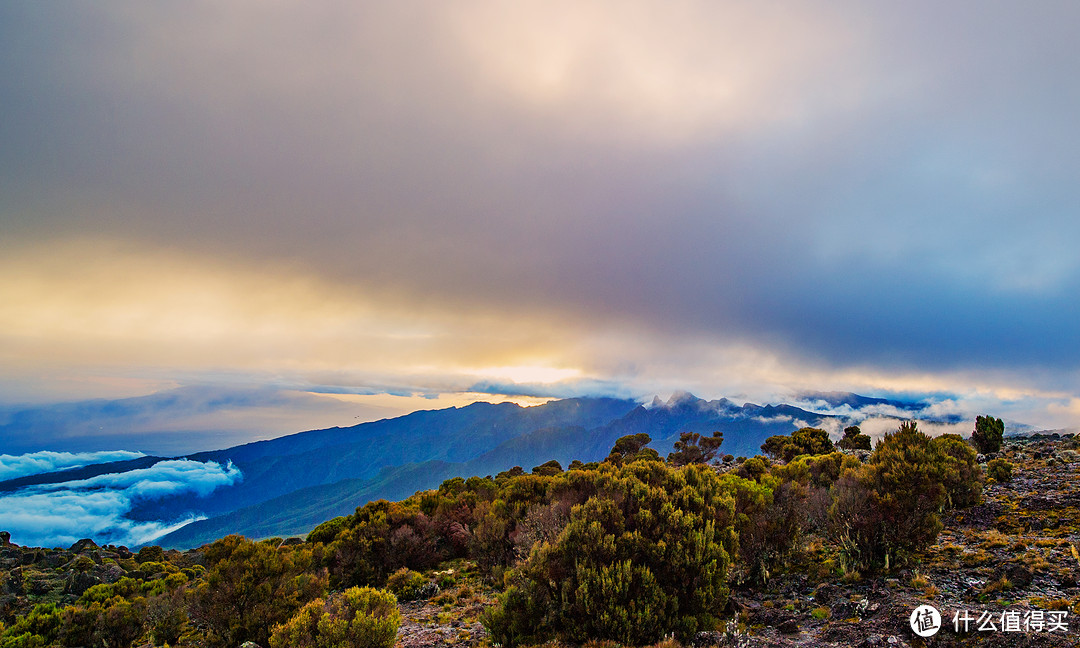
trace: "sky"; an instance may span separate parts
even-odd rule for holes
[[[0,452],[194,451],[321,426],[345,424],[483,399],[531,403],[554,397],[604,394],[646,399],[684,389],[703,397],[781,403],[806,390],[920,398],[968,416],[986,412],[1044,429],[1074,427],[1080,417],[1080,146],[1077,5],[1071,2],[581,2],[541,2],[373,2],[2,3],[0,15],[0,427],[24,415],[64,417],[90,404],[167,402],[152,418],[85,418],[62,439],[9,439]]]

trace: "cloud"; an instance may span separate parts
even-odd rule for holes
[[[233,484],[242,479],[241,471],[230,463],[224,466],[214,462],[201,463],[188,460],[169,460],[160,462],[149,468],[102,475],[89,479],[30,487],[8,494],[0,495],[0,518],[16,543],[31,546],[66,546],[81,538],[90,537],[100,544],[138,545],[146,543],[198,518],[193,515],[173,521],[135,521],[125,517],[135,502],[189,492],[204,497],[216,489]]]
[[[0,453],[0,481],[31,475],[50,472],[100,463],[128,460],[144,456],[143,453],[127,451],[109,451],[74,453],[63,452],[41,451],[32,453],[14,456]]]
[[[823,8],[687,1],[659,12],[644,2],[477,2],[451,8],[441,3],[190,3],[181,7],[97,2],[55,12],[46,5],[0,9],[0,59],[21,62],[0,72],[5,118],[0,126],[0,211],[6,218],[0,253],[0,377],[6,394],[34,395],[133,379],[156,387],[212,383],[231,370],[247,384],[287,382],[319,388],[431,394],[461,392],[478,383],[535,394],[611,385],[641,395],[687,389],[709,396],[743,394],[762,403],[786,388],[919,390],[1000,393],[1007,387],[1030,393],[1028,410],[1048,425],[1068,425],[1075,409],[1036,407],[1080,392],[1079,262],[1072,248],[1080,233],[1073,97],[1080,83],[1068,65],[1080,48],[1072,32],[1080,10],[1072,4],[842,3]],[[467,375],[470,367],[542,366],[581,373],[579,381],[497,386],[502,377]]]
[[[789,422],[793,421],[793,417],[786,415],[775,415],[777,416],[770,417],[760,416],[752,417],[752,420],[756,421],[764,425],[768,425],[772,424]]]

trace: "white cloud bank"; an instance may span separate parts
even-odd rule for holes
[[[85,466],[94,464],[128,460],[144,456],[142,452],[120,451],[80,452],[81,453],[42,451],[19,455],[0,454],[0,482],[26,476]]]
[[[67,546],[82,538],[90,537],[100,544],[137,545],[147,543],[198,518],[193,514],[181,520],[163,521],[134,521],[126,517],[136,500],[159,499],[166,496],[191,492],[203,497],[220,487],[232,485],[242,479],[242,472],[230,462],[223,466],[215,462],[198,462],[185,459],[162,461],[149,468],[102,475],[88,479],[30,487],[0,497],[0,525],[12,534],[12,542],[32,546]]]

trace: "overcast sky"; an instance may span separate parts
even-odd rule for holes
[[[1080,417],[1080,96],[1079,6],[1072,2],[547,2],[138,2],[2,3],[0,11],[0,401],[7,404],[145,395],[167,388],[214,385],[273,388],[330,399],[340,422],[418,407],[420,395],[453,404],[486,392],[555,396],[594,393],[643,396],[686,388],[701,396],[770,401],[801,390],[847,390],[870,394],[933,395],[971,413],[987,410],[1044,427],[1072,427]]]

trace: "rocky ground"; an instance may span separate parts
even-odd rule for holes
[[[156,553],[148,550],[136,555],[125,547],[99,546],[90,540],[80,540],[69,548],[42,548],[18,546],[10,543],[10,534],[0,531],[0,619],[25,614],[38,602],[73,604],[89,587],[101,583],[113,583],[126,576],[134,578],[151,578],[164,571],[164,565],[160,562],[168,557],[169,562],[189,570],[201,570],[201,556],[195,552],[182,553],[175,551]]]
[[[805,569],[796,569],[775,578],[766,586],[734,590],[731,597],[731,620],[723,631],[699,634],[694,646],[787,647],[801,646],[886,648],[916,646],[1035,646],[1060,647],[1080,645],[1080,527],[1080,454],[1076,453],[1077,442],[1068,436],[1051,435],[1007,439],[999,455],[980,458],[980,463],[999,456],[1016,464],[1011,483],[987,483],[982,505],[945,515],[938,541],[926,552],[918,566],[886,577],[846,577],[812,563]],[[489,638],[474,617],[491,600],[489,596],[474,596],[470,607],[448,606],[446,599],[403,605],[398,648],[426,646],[465,647],[489,644]],[[941,631],[926,640],[915,635],[909,625],[912,612],[925,603],[940,610]]]

